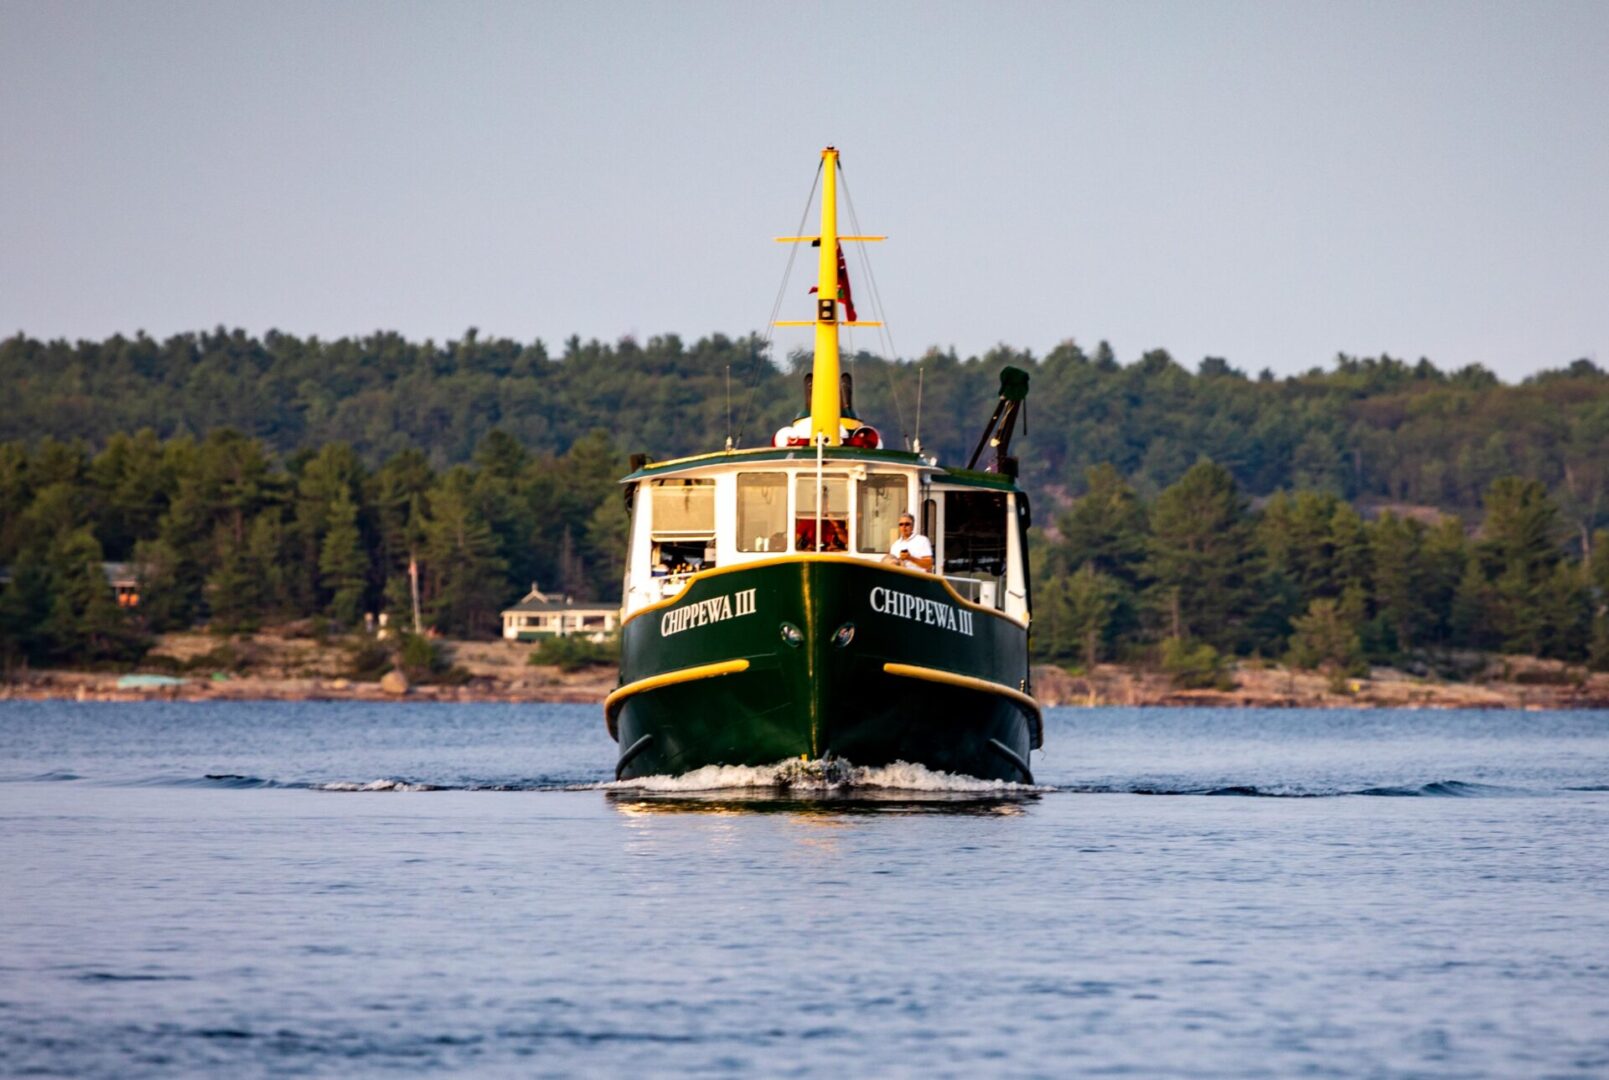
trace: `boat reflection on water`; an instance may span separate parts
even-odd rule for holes
[[[850,788],[805,793],[784,789],[756,789],[662,792],[634,790],[612,790],[607,793],[609,804],[627,815],[674,814],[784,814],[807,817],[829,817],[890,814],[921,815],[1002,816],[1021,815],[1042,796],[1038,791],[995,793],[906,791]]]

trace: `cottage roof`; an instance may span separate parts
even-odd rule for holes
[[[566,595],[542,593],[533,582],[531,590],[520,602],[502,611],[504,615],[524,613],[567,611],[594,614],[618,612],[618,605],[597,601],[577,601]]]

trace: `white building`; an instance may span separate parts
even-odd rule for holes
[[[504,638],[511,641],[530,641],[553,636],[583,635],[593,641],[601,641],[618,630],[620,623],[620,608],[596,603],[577,603],[569,596],[544,594],[534,582],[531,590],[520,602],[502,612]]]

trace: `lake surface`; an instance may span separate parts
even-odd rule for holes
[[[605,787],[615,755],[597,708],[575,706],[0,702],[0,1075],[308,1075],[430,1071],[518,1076],[689,1072],[816,1076],[1029,1076],[1600,1077],[1609,1074],[1609,713],[1052,709],[1035,791],[900,770],[838,777],[744,769],[700,781],[757,785],[713,793],[686,781]]]

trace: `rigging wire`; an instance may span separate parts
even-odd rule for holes
[[[890,393],[896,412],[896,417],[906,449],[910,449],[912,444],[910,431],[905,425],[900,397],[894,380],[893,371],[898,355],[895,349],[886,309],[883,305],[866,246],[857,245],[865,279],[869,285],[874,307],[883,326],[878,329],[886,352],[885,372],[888,378]],[[846,174],[840,165],[839,171],[843,186],[845,201],[854,235],[863,235],[855,209]]]
[[[783,277],[774,301],[770,316],[767,320],[760,348],[756,350],[750,368],[750,386],[742,417],[733,442],[734,447],[740,446],[743,434],[749,419],[758,385],[759,362],[764,354],[768,353],[775,333],[775,323],[783,305],[799,247],[799,243],[789,243],[789,254]],[[792,236],[804,236],[804,229],[821,180],[823,163],[818,161],[818,167],[798,225]]]

